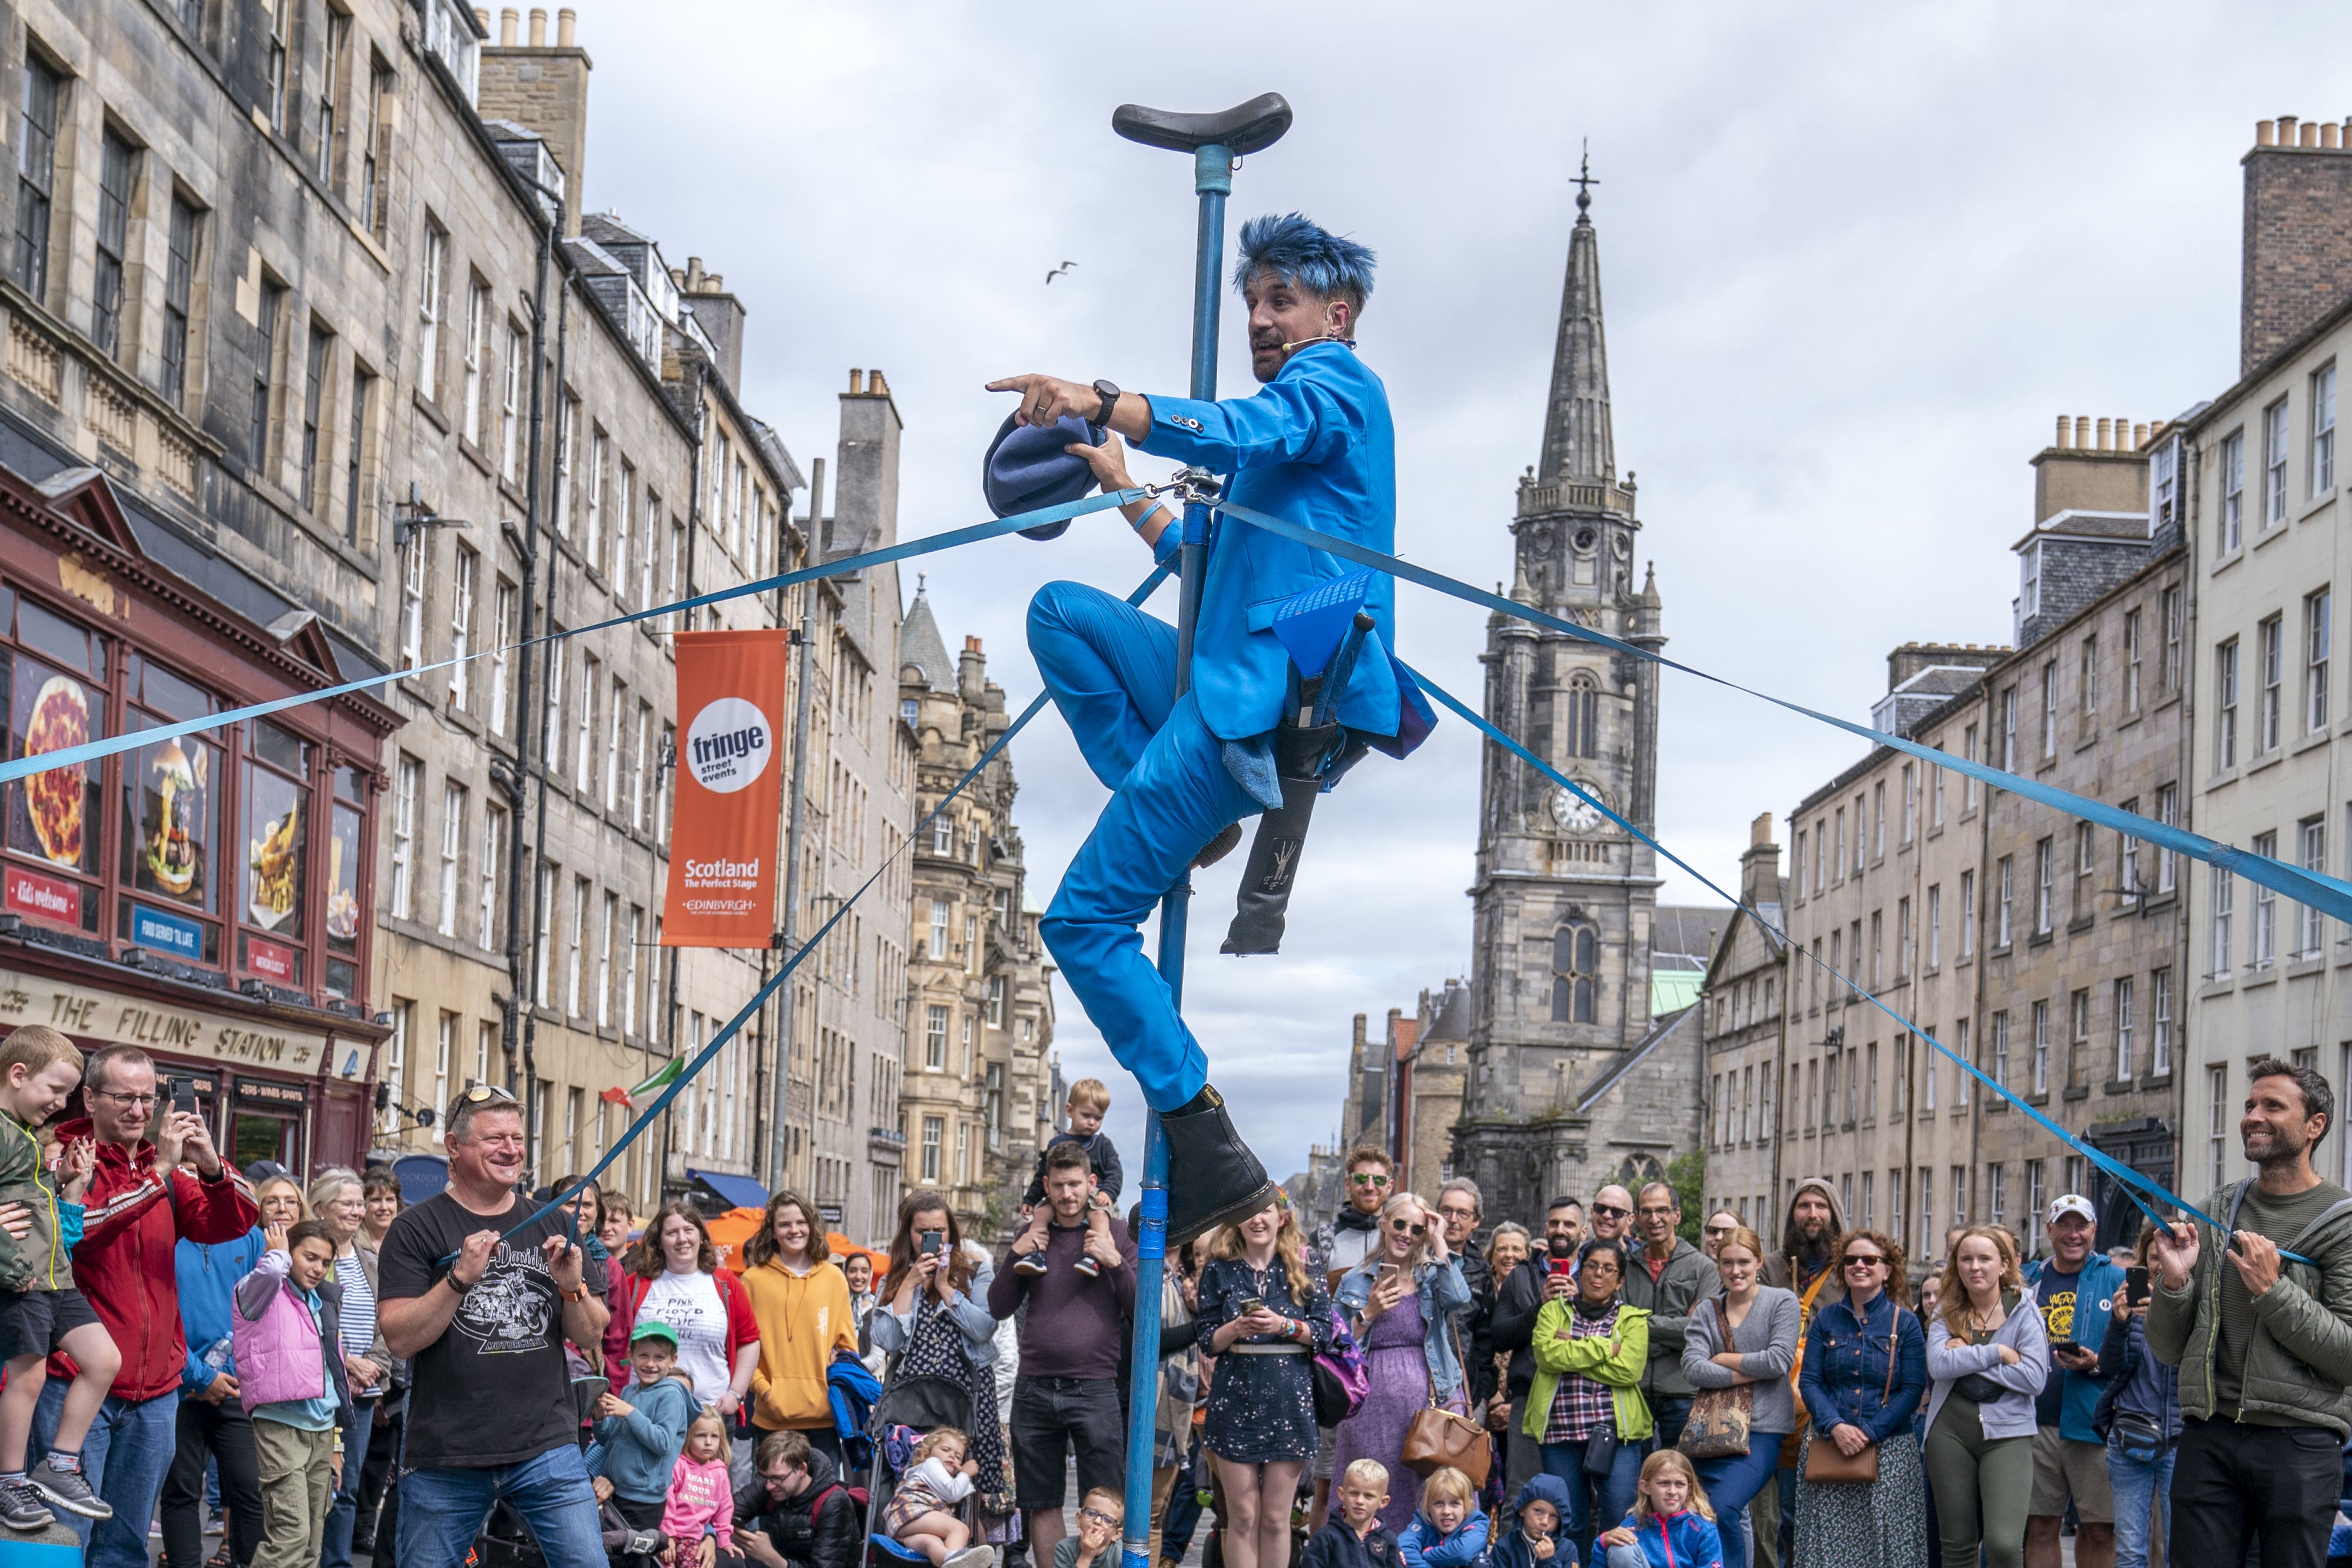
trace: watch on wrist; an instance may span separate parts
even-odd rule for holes
[[[583,1302],[588,1300],[589,1292],[583,1280],[580,1284],[568,1288],[562,1288],[561,1293],[566,1301],[573,1302]]]
[[[1108,428],[1122,392],[1115,383],[1106,379],[1099,379],[1091,384],[1102,400],[1094,423],[1099,427]]]

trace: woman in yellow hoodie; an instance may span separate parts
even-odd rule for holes
[[[848,1283],[841,1269],[831,1265],[824,1233],[814,1223],[810,1207],[795,1194],[781,1190],[768,1201],[761,1228],[746,1239],[744,1281],[760,1333],[760,1358],[751,1384],[752,1424],[762,1432],[794,1429],[838,1463],[842,1458],[828,1393],[827,1370],[836,1349],[856,1354],[857,1342]]]

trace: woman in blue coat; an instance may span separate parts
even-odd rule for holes
[[[1799,1391],[1811,1420],[1801,1462],[1793,1560],[1808,1568],[1915,1568],[1927,1561],[1925,1469],[1911,1425],[1927,1385],[1924,1331],[1916,1315],[1900,1305],[1888,1284],[1903,1276],[1904,1258],[1900,1246],[1881,1232],[1864,1229],[1843,1232],[1837,1244],[1836,1267],[1846,1295],[1818,1309],[1806,1337]],[[1875,1444],[1877,1478],[1867,1485],[1810,1480],[1814,1451],[1832,1443],[1850,1458]]]

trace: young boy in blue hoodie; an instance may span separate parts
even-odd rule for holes
[[[1486,1562],[1491,1522],[1475,1505],[1475,1490],[1465,1473],[1450,1466],[1432,1471],[1424,1482],[1421,1507],[1398,1541],[1407,1568],[1468,1568]]]
[[[593,1437],[605,1450],[603,1473],[594,1482],[599,1501],[609,1502],[634,1531],[650,1533],[625,1543],[615,1561],[641,1559],[662,1545],[659,1530],[674,1467],[683,1449],[688,1428],[701,1408],[688,1379],[676,1371],[677,1331],[658,1321],[645,1320],[635,1324],[631,1335],[631,1367],[635,1377],[624,1395],[608,1392],[599,1398]]]
[[[1388,1471],[1377,1461],[1360,1458],[1349,1464],[1341,1477],[1335,1508],[1321,1529],[1313,1533],[1301,1554],[1300,1568],[1404,1568],[1404,1561],[1395,1535],[1380,1522],[1379,1512],[1390,1502]]]
[[[1547,1473],[1534,1476],[1522,1487],[1513,1504],[1517,1528],[1493,1541],[1489,1560],[1491,1568],[1575,1568],[1573,1544],[1563,1553],[1559,1552],[1559,1528],[1569,1511],[1570,1500],[1564,1479]]]

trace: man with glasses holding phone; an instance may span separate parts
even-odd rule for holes
[[[1327,1291],[1336,1291],[1340,1279],[1380,1245],[1379,1214],[1393,1189],[1393,1163],[1386,1151],[1369,1145],[1351,1151],[1347,1163],[1342,1203],[1332,1219],[1317,1228],[1309,1246],[1308,1268],[1322,1274]],[[1308,1531],[1319,1530],[1328,1514],[1334,1447],[1333,1427],[1319,1428],[1318,1450],[1313,1463],[1314,1496]]]
[[[182,1239],[204,1244],[234,1241],[254,1228],[259,1213],[250,1187],[221,1161],[200,1115],[161,1104],[152,1059],[135,1047],[110,1046],[91,1055],[84,1068],[85,1117],[58,1124],[59,1141],[92,1140],[98,1162],[88,1193],[83,1240],[73,1249],[75,1281],[121,1353],[121,1365],[83,1445],[85,1478],[113,1510],[113,1518],[96,1524],[70,1513],[60,1519],[84,1537],[89,1568],[148,1568],[148,1524],[175,1450],[179,1393],[189,1360],[179,1302],[175,1243]],[[53,1355],[31,1432],[34,1453],[48,1448],[62,1415],[64,1393],[75,1372],[69,1359]]]
[[[381,1256],[379,1327],[392,1354],[413,1359],[397,1549],[399,1568],[459,1568],[496,1501],[504,1500],[522,1517],[551,1568],[604,1568],[595,1502],[583,1461],[564,1342],[598,1346],[606,1322],[604,1267],[589,1261],[565,1211],[530,1220],[534,1206],[518,1190],[528,1166],[523,1113],[514,1095],[497,1085],[477,1084],[453,1102],[444,1125],[450,1181],[442,1193],[401,1213],[386,1234]]]
[[[1511,1402],[1505,1448],[1506,1480],[1504,1497],[1516,1499],[1526,1480],[1543,1470],[1540,1445],[1525,1432],[1525,1405],[1536,1371],[1531,1346],[1535,1321],[1546,1301],[1569,1300],[1576,1291],[1574,1259],[1584,1239],[1584,1211],[1579,1200],[1563,1196],[1550,1201],[1544,1221],[1544,1248],[1528,1258],[1497,1286],[1495,1307],[1489,1320],[1487,1342],[1492,1350],[1509,1353],[1504,1385]]]

